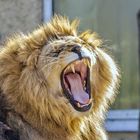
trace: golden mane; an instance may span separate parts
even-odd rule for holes
[[[82,140],[86,139],[91,140],[106,140],[106,136],[103,128],[102,127],[102,123],[104,119],[105,113],[110,103],[114,101],[119,81],[119,71],[115,63],[109,55],[105,51],[100,48],[102,42],[99,38],[96,33],[92,33],[88,30],[79,34],[77,31],[79,21],[75,20],[71,22],[65,17],[55,15],[53,19],[50,22],[43,25],[28,35],[19,34],[7,40],[0,52],[0,86],[2,93],[1,93],[5,98],[5,109],[10,108],[7,115],[7,122],[9,126],[16,130],[21,131],[21,135],[27,135],[27,133],[31,133],[29,137],[23,140],[46,140],[46,138],[52,140],[56,139],[67,140]],[[67,99],[63,94],[60,82],[60,75],[61,73],[68,63],[67,55],[71,55],[71,63],[76,56],[69,51],[75,45],[80,45],[89,53],[90,57],[95,63],[92,67],[91,77],[91,84],[93,100],[93,108],[87,113],[77,113],[69,104]],[[58,54],[61,50],[62,55],[54,58],[54,54]]]

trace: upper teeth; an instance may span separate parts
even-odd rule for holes
[[[85,91],[86,89],[86,81],[84,79],[83,88]]]
[[[73,73],[75,73],[75,71],[74,64],[71,64],[70,66],[72,70]]]
[[[87,59],[87,64],[90,69],[91,65]]]
[[[86,83],[86,82],[84,79],[84,87]]]
[[[65,70],[65,72],[70,70],[71,69],[74,74],[75,72],[75,66],[73,66],[79,63],[80,62],[76,61],[74,62],[68,66]],[[82,59],[81,61],[90,68],[91,66],[91,65],[88,59]]]
[[[82,60],[85,65],[87,65],[87,59],[84,59]]]

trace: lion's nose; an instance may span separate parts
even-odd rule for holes
[[[82,60],[81,47],[79,46],[75,46],[70,50],[73,52],[77,54],[78,54],[80,60],[81,58]]]
[[[72,48],[71,51],[76,53],[79,52],[80,52],[80,48],[82,48],[80,46],[76,46]]]

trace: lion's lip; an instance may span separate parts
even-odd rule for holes
[[[65,69],[63,70],[61,78],[61,82],[64,93],[69,100],[72,106],[78,111],[86,111],[90,109],[91,105],[91,101],[90,86],[90,60],[87,58],[82,58],[84,59],[74,61],[67,65]]]

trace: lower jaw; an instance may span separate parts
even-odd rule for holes
[[[91,114],[93,106],[93,104],[91,104],[91,106],[89,110],[83,112],[75,110],[75,108],[73,108],[70,104],[71,108],[71,114],[70,117],[71,115],[72,120],[79,119],[84,119],[84,118],[89,116]]]
[[[71,104],[76,111],[81,112],[85,112],[89,111],[92,105],[92,103],[91,103],[83,107],[81,107],[81,108],[74,104]]]

